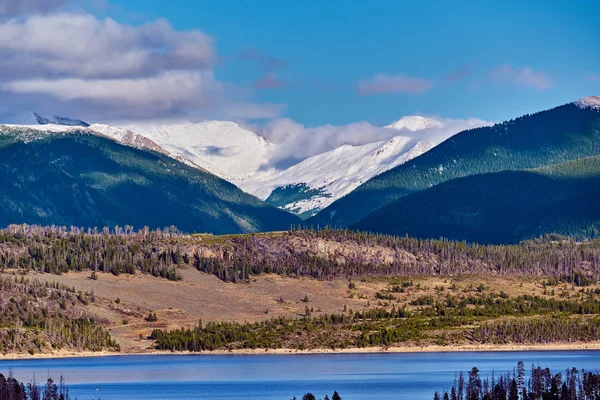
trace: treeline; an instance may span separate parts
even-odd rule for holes
[[[309,312],[302,318],[275,318],[255,323],[209,323],[204,327],[201,321],[196,327],[168,331],[156,329],[150,334],[158,349],[178,351],[210,351],[222,349],[290,348],[294,349],[366,347],[434,343],[440,345],[473,343],[484,344],[528,344],[595,341],[600,335],[599,302],[587,298],[577,301],[549,299],[539,296],[520,296],[512,298],[504,293],[462,297],[449,295],[441,300],[421,302],[428,303],[409,310],[406,305],[398,308],[394,305],[390,308],[383,307],[356,312],[350,309],[345,313],[311,317]]]
[[[309,392],[302,396],[301,400],[316,400],[316,399],[315,395],[310,392]],[[341,400],[341,397],[336,390],[333,394],[331,400]],[[324,400],[330,400],[330,399],[328,395],[326,394],[323,399]],[[295,396],[290,400],[297,400],[296,396]]]
[[[64,348],[82,350],[99,351],[104,349],[119,350],[119,345],[99,323],[84,313],[82,307],[96,300],[93,293],[82,292],[56,283],[43,283],[17,276],[13,277],[0,277],[0,352],[27,352],[34,354],[41,351]]]
[[[35,382],[35,379],[26,384],[20,382],[16,379],[11,374],[7,377],[0,373],[0,400],[70,400],[69,391],[62,376],[57,384],[49,377],[44,385],[40,385]]]
[[[584,319],[580,318],[557,318],[536,318],[524,320],[515,319],[485,324],[481,325],[472,331],[472,340],[481,343],[491,343],[495,344],[514,343],[528,343],[535,344],[575,342],[585,342],[596,341],[600,336],[600,317]]]
[[[478,367],[474,367],[465,375],[461,370],[451,390],[443,393],[436,392],[433,400],[495,400],[600,400],[600,373],[580,370],[575,368],[567,369],[564,374],[560,372],[553,375],[550,369],[532,365],[528,377],[524,363],[520,361],[512,373],[510,371],[503,375],[487,377],[480,376]]]
[[[318,279],[353,278],[376,276],[398,276],[480,274],[485,275],[544,277],[577,285],[590,285],[600,278],[600,240],[579,243],[565,237],[550,235],[516,245],[483,245],[441,240],[423,240],[332,229],[314,230],[291,230],[286,233],[221,236],[183,235],[174,228],[152,231],[145,229],[136,231],[130,226],[102,230],[58,227],[41,227],[22,225],[0,230],[0,270],[14,268],[58,274],[70,271],[101,271],[116,274],[142,272],[173,280],[182,279],[176,269],[180,266],[192,266],[200,271],[216,275],[222,280],[235,282],[246,281],[253,275],[272,273],[293,277],[306,276]]]
[[[74,227],[44,227],[24,225],[14,225],[0,232],[0,269],[19,268],[34,271],[57,274],[65,273],[69,271],[101,271],[118,275],[122,273],[133,274],[138,271],[173,280],[181,279],[176,270],[177,265],[188,261],[181,252],[177,244],[177,238],[183,238],[175,228],[151,231],[147,227],[136,232],[130,226],[101,229],[85,229]]]
[[[193,263],[198,270],[216,275],[221,279],[228,281],[248,280],[251,275],[270,273],[291,276],[308,276],[319,279],[352,278],[371,276],[399,276],[477,274],[489,274],[510,276],[551,277],[574,284],[597,281],[600,276],[600,240],[579,243],[564,237],[550,235],[536,240],[524,242],[519,245],[483,245],[441,240],[427,240],[362,233],[345,230],[325,229],[321,230],[293,230],[284,235],[256,235],[235,237],[226,243],[217,246],[219,256],[205,257],[198,252],[193,255]]]

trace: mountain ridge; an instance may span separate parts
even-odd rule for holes
[[[510,244],[552,233],[569,236],[581,240],[600,238],[600,155],[568,161],[560,164],[525,170],[503,171],[469,176],[450,180],[428,189],[410,194],[374,211],[352,227],[357,229],[389,234],[404,235],[421,238],[442,238],[482,243]]]
[[[254,132],[231,121],[207,121],[195,123],[152,124],[137,124],[120,127],[96,123],[85,127],[92,131],[127,145],[161,152],[189,165],[214,174],[231,182],[245,191],[284,209],[307,217],[315,215],[318,211],[332,203],[375,175],[417,156],[433,147],[431,143],[411,139],[403,133],[410,135],[420,130],[442,128],[442,121],[420,116],[403,117],[384,128],[399,134],[386,141],[378,141],[357,146],[345,145],[305,159],[283,170],[268,166],[270,158],[276,153],[276,145]],[[68,132],[72,130],[72,124],[62,125],[35,125],[26,126],[41,130]],[[368,157],[370,152],[378,152],[379,156]],[[55,117],[56,122],[68,120]],[[271,202],[277,196],[277,201]]]
[[[17,223],[75,226],[99,226],[130,225],[160,228],[173,225],[186,232],[237,233],[285,229],[299,221],[295,216],[265,203],[212,174],[187,165],[159,152],[127,146],[97,134],[87,128],[53,132],[3,125],[0,128],[0,226]]]
[[[359,221],[375,210],[404,196],[436,185],[451,179],[481,173],[505,170],[533,168],[564,162],[578,158],[600,154],[600,114],[595,107],[581,107],[577,101],[533,114],[524,116],[488,127],[482,127],[463,131],[451,137],[426,153],[409,161],[404,164],[381,173],[357,188],[352,192],[333,203],[306,222],[313,225],[348,226]]]

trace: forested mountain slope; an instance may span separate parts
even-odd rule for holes
[[[163,154],[122,145],[84,130],[61,133],[51,133],[5,126],[0,128],[0,226],[17,223],[56,225],[97,226],[127,225],[157,227],[172,226],[190,232],[233,233],[285,229],[298,221],[297,217],[267,204],[214,175],[186,165]]]
[[[533,170],[496,172],[455,179],[399,199],[375,211],[353,226],[358,229],[426,238],[445,238],[484,243],[513,243],[550,233],[558,233],[580,239],[596,238],[600,236],[600,155]]]
[[[600,154],[600,109],[587,99],[491,126],[464,131],[452,137],[428,152],[406,163],[372,178],[351,193],[332,204],[307,222],[313,225],[348,226],[358,221],[374,210],[399,198],[455,178],[497,171],[535,168]]]

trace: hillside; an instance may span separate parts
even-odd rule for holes
[[[361,145],[343,144],[335,148],[307,158],[285,168],[274,167],[271,162],[279,153],[284,143],[274,143],[247,128],[230,121],[207,121],[194,123],[134,124],[125,129],[95,124],[90,128],[123,143],[155,150],[154,146],[158,146],[164,152],[179,160],[208,171],[236,185],[246,192],[254,195],[271,204],[306,218],[314,215],[319,211],[350,192],[374,176],[403,163],[427,151],[437,143],[415,139],[414,132],[422,131],[430,134],[439,131],[451,132],[452,128],[435,119],[418,116],[406,116],[379,130],[387,140],[380,139]],[[478,126],[484,121],[470,121]]]
[[[298,221],[295,216],[268,205],[256,198],[243,192],[231,184],[211,174],[189,166],[160,153],[138,149],[92,134],[87,130],[72,130],[66,133],[51,133],[21,128],[1,127],[0,132],[0,226],[17,223],[88,226],[104,226],[125,225],[157,227],[174,226],[189,232],[235,233],[284,229]]]
[[[420,137],[452,134],[459,130],[439,120],[420,116],[405,116],[385,127],[377,128],[378,132],[372,143],[353,145],[340,142],[339,146],[304,159],[284,168],[277,167],[271,161],[279,155],[286,143],[274,143],[258,134],[231,121],[216,121],[165,123],[160,124],[146,123],[134,124],[124,128],[98,123],[90,125],[82,121],[56,116],[48,117],[32,111],[17,114],[0,116],[0,123],[39,131],[68,132],[82,127],[126,145],[162,153],[191,166],[213,174],[232,183],[245,191],[275,206],[305,218],[310,217],[373,177],[424,153],[437,144],[439,139],[420,141]],[[485,121],[473,120],[468,122],[469,126],[481,126]]]
[[[19,225],[0,230],[0,298],[0,323],[0,344],[10,354],[32,352],[52,353],[55,345],[74,351],[114,348],[126,352],[148,352],[154,349],[181,351],[237,350],[266,349],[291,351],[364,348],[383,350],[392,345],[419,351],[428,346],[437,346],[437,350],[485,344],[496,350],[494,345],[575,344],[596,343],[600,331],[599,240],[583,243],[554,236],[509,246],[486,246],[447,241],[423,240],[333,230],[284,232],[244,235],[186,235],[163,230],[108,228],[96,232],[74,228],[27,226]],[[50,319],[74,328],[66,340],[48,332],[44,311]],[[82,349],[80,337],[98,339]],[[35,335],[47,340],[40,344]],[[90,323],[81,326],[82,317]]]
[[[445,238],[484,243],[513,243],[551,233],[558,233],[580,239],[596,238],[600,236],[600,156],[571,161],[558,165],[523,171],[507,171],[477,175],[452,180],[423,191],[406,196],[375,211],[353,226],[357,229],[427,238]]]
[[[309,224],[318,225],[348,226],[358,221],[376,209],[408,194],[431,187],[455,178],[498,171],[534,168],[565,162],[571,160],[600,154],[600,113],[598,107],[590,106],[591,101],[566,104],[553,109],[522,117],[492,126],[468,130],[457,134],[423,155],[377,176],[360,186],[353,192],[337,201],[309,220]]]

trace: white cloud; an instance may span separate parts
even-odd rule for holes
[[[131,119],[201,118],[212,115],[247,119],[279,117],[285,106],[277,104],[251,104],[250,94],[233,85],[220,82],[214,78],[213,70],[218,60],[212,38],[198,30],[178,31],[163,19],[139,25],[122,24],[110,18],[100,19],[88,13],[56,11],[49,13],[34,12],[32,6],[22,11],[31,11],[30,15],[0,20],[0,97],[12,96],[12,105],[24,102],[51,106],[38,111],[58,113],[77,111],[80,118],[105,121]]]
[[[0,52],[3,56],[3,63],[15,58],[25,64],[33,64],[37,69],[38,75],[46,74],[82,77],[111,77],[127,75],[133,76],[148,75],[167,70],[180,70],[207,69],[216,59],[211,38],[199,31],[180,32],[173,29],[167,21],[161,20],[139,26],[121,24],[109,18],[102,20],[88,14],[59,13],[48,15],[36,15],[23,19],[12,19],[0,24]]]
[[[442,127],[436,127],[414,132],[406,130],[397,130],[374,126],[367,122],[359,122],[341,126],[326,125],[308,128],[292,120],[285,118],[275,120],[263,127],[251,127],[258,133],[278,145],[277,152],[271,160],[271,167],[284,168],[311,156],[331,150],[343,145],[353,145],[357,146],[378,141],[388,140],[396,136],[403,136],[410,137],[416,140],[425,140],[435,145],[461,131],[487,125],[491,123],[478,119],[459,120],[435,117],[434,118],[442,123]]]
[[[546,90],[552,87],[554,83],[550,76],[544,73],[535,71],[531,68],[526,66],[521,68],[514,68],[508,64],[504,64],[490,70],[489,75],[490,79],[496,81],[513,83],[527,87],[531,87],[537,90]]]
[[[433,87],[433,83],[430,81],[425,79],[403,75],[391,75],[377,74],[374,78],[360,80],[357,85],[358,93],[363,96],[394,93],[422,93],[428,91]]]
[[[211,73],[204,74],[200,72],[168,72],[160,75],[140,78],[106,79],[95,79],[67,78],[50,80],[40,79],[13,81],[3,85],[4,89],[17,93],[35,93],[51,95],[63,101],[86,100],[101,103],[109,103],[121,106],[127,106],[136,108],[140,106],[149,107],[154,110],[165,110],[170,108],[174,105],[183,105],[194,102],[197,97],[201,97],[204,88],[213,84]]]

